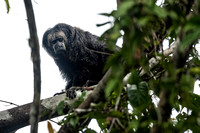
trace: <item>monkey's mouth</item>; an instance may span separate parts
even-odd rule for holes
[[[66,50],[65,46],[64,45],[59,43],[60,44],[57,44],[53,45],[53,47],[55,54],[61,54],[65,52]]]
[[[58,50],[54,50],[55,54],[61,54],[65,53],[65,49],[56,49]]]

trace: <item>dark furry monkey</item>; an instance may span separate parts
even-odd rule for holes
[[[76,87],[81,87],[85,85],[88,81],[92,83],[93,81],[97,83],[103,76],[103,72],[102,72],[105,64],[108,57],[112,52],[106,47],[105,42],[101,41],[100,42],[98,37],[88,32],[86,32],[80,29],[66,24],[60,23],[49,29],[44,33],[42,42],[45,49],[54,60],[57,65],[58,66],[63,78],[67,80],[67,84],[65,88],[68,96],[69,97],[73,98],[75,94],[69,94],[67,93],[72,91],[68,89],[73,86]]]

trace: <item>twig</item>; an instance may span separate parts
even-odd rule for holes
[[[120,121],[119,118],[116,118],[116,120],[119,126],[123,129],[125,129],[125,128]]]
[[[5,101],[4,100],[0,100],[0,102],[8,103],[9,104],[14,105],[18,107],[20,106],[14,103]]]
[[[59,123],[51,119],[48,120],[56,124],[57,124]]]
[[[115,105],[115,111],[117,111],[120,100],[120,94],[117,98]],[[117,118],[113,118],[112,121],[112,122],[108,131],[108,133],[110,133],[115,122]]]
[[[89,91],[89,90],[93,90],[98,86],[96,85],[92,85],[94,86],[83,87],[77,86],[73,86],[69,88],[73,90],[75,89],[77,90],[81,89]]]

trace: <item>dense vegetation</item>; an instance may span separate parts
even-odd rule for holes
[[[72,126],[72,130],[77,130],[87,132],[96,132],[86,127],[89,121],[85,118],[96,119],[102,131],[107,132],[136,132],[140,133],[145,132],[157,133],[164,132],[168,133],[175,132],[186,132],[184,131],[200,132],[200,96],[194,93],[194,84],[200,77],[200,55],[197,50],[199,44],[200,32],[200,2],[197,0],[161,0],[134,0],[117,0],[118,8],[110,13],[101,13],[106,17],[112,17],[113,21],[106,22],[97,26],[102,26],[111,23],[112,27],[106,31],[102,36],[106,41],[109,48],[117,51],[114,55],[110,57],[106,67],[111,69],[111,73],[105,91],[105,96],[101,101],[94,105],[88,110],[82,114],[72,113],[72,109],[60,124],[68,123]],[[119,51],[115,49],[119,39],[124,40]],[[62,114],[63,102],[58,105],[58,113]],[[75,106],[83,101],[82,96]],[[9,4],[6,0],[8,10],[9,12]],[[86,124],[80,125],[85,122]]]
[[[200,132],[200,122],[199,118],[200,102],[200,97],[193,92],[195,81],[199,79],[200,69],[200,58],[197,50],[200,33],[200,18],[199,14],[200,8],[200,2],[197,0],[163,0],[161,4],[154,0],[124,0],[118,2],[118,9],[109,14],[103,13],[102,15],[113,18],[113,22],[107,22],[103,24],[112,23],[112,27],[104,33],[103,37],[107,39],[107,43],[111,49],[114,49],[118,39],[122,37],[123,41],[121,50],[111,57],[108,63],[112,69],[112,73],[108,82],[105,94],[106,102],[102,102],[95,106],[91,112],[85,116],[96,119],[101,129],[106,132],[165,132],[182,132],[191,130],[194,132]],[[123,79],[129,72],[128,84],[124,84]],[[165,49],[171,48],[172,54]],[[171,113],[177,111],[177,115]]]

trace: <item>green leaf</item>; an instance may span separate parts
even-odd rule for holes
[[[143,17],[138,20],[138,24],[139,26],[143,26],[149,21],[149,17]]]
[[[114,17],[120,17],[126,15],[127,15],[128,10],[134,5],[134,1],[132,1],[128,0],[130,1],[125,1],[121,3],[117,12],[116,11],[116,16]]]
[[[8,14],[10,9],[9,1],[7,0],[5,0],[6,4],[7,12]]]
[[[187,92],[193,92],[194,87],[194,83],[195,81],[192,76],[188,75],[182,75],[181,80],[181,84],[180,82],[181,86],[181,89]]]
[[[96,119],[98,124],[101,129],[102,130],[106,128],[106,119]]]
[[[97,132],[93,130],[88,128],[88,129],[85,130],[84,133],[95,133]]]
[[[117,117],[119,118],[124,116],[123,115],[121,112],[117,111],[116,112],[115,110],[110,112],[109,111],[108,116]]]
[[[196,40],[197,42],[197,40],[200,36],[200,29],[195,29],[195,32],[191,32],[186,35],[183,39],[180,46],[180,50],[182,51],[189,45],[195,42]]]
[[[149,99],[148,92],[149,88],[148,90],[148,86],[147,83],[143,81],[144,82],[140,82],[138,86],[133,84],[134,85],[129,85],[127,88],[128,97],[130,102],[133,107],[138,107],[143,106],[147,104]]]
[[[176,20],[177,18],[178,20],[178,16],[176,12],[174,11],[169,11],[168,14],[171,18]]]
[[[178,103],[176,103],[175,102],[174,107],[178,113],[180,111],[180,107]]]
[[[75,126],[76,126],[76,125],[79,121],[79,117],[77,116],[72,117],[69,121],[70,123],[70,125]]]
[[[136,70],[132,70],[131,75],[129,79],[129,83],[132,84],[136,84],[137,86],[140,82],[141,81],[139,75],[138,77],[138,72]]]
[[[56,108],[59,115],[63,115],[64,113],[63,112],[65,105],[64,101],[61,101],[57,107],[58,108]]]
[[[192,67],[191,69],[190,67],[190,72],[196,75],[200,75],[200,67]]]
[[[184,122],[185,116],[184,111],[182,115],[182,113],[179,113],[176,117],[176,118],[178,121],[179,122]]]
[[[127,128],[132,129],[137,129],[139,125],[139,121],[134,120],[135,121],[132,121],[129,123],[129,127]]]
[[[118,79],[112,79],[110,80],[109,81],[107,87],[105,91],[106,98],[107,97],[108,97],[112,91],[113,91],[116,86],[117,82],[118,84]]]
[[[192,26],[196,26],[199,27],[200,19],[200,15],[194,15],[196,16],[192,16],[188,21],[186,25],[187,26],[188,25]]]
[[[154,9],[154,11],[159,17],[164,18],[167,16],[167,11],[164,9],[158,6],[155,6]]]
[[[192,104],[197,108],[198,108],[199,111],[200,108],[200,95],[194,94],[195,93],[190,93],[190,99]]]
[[[200,96],[196,94],[192,93],[184,93],[181,95],[182,99],[181,105],[184,107],[187,107],[188,109],[199,110],[200,108]]]

